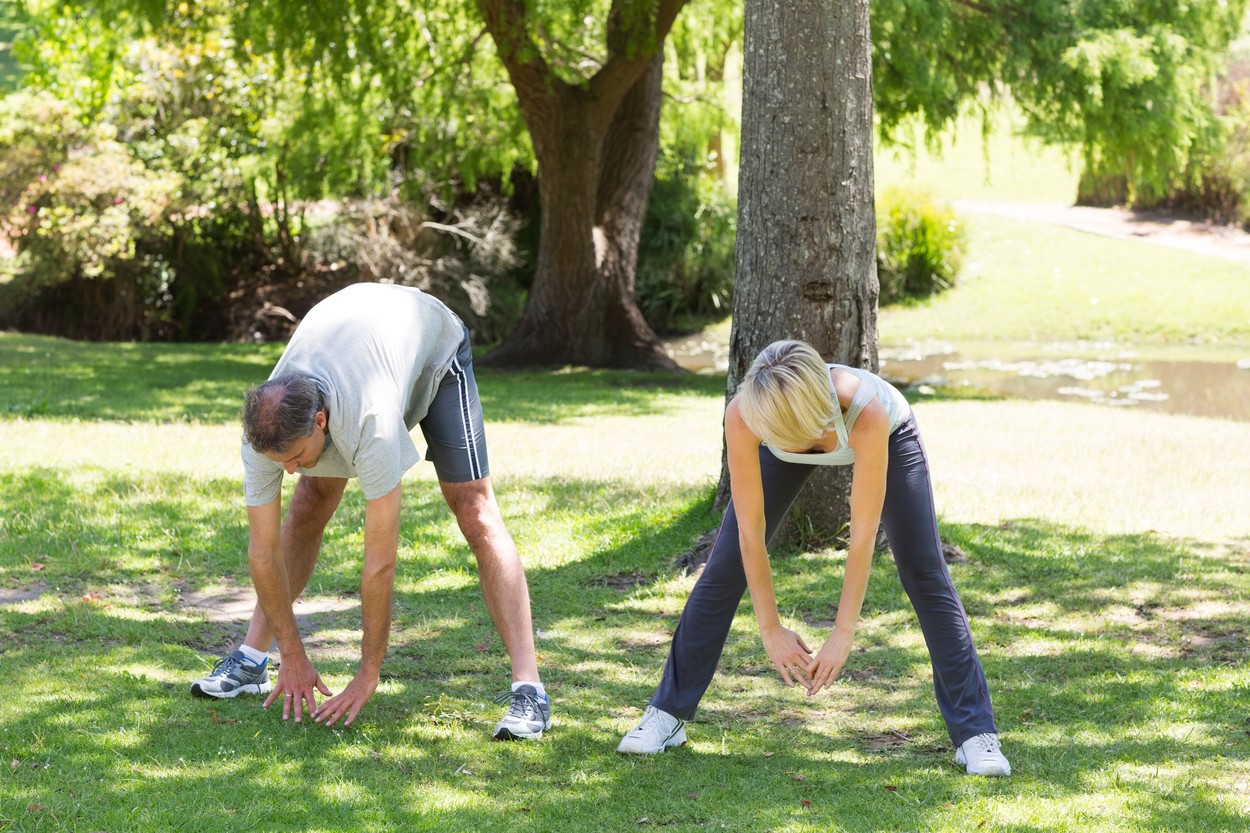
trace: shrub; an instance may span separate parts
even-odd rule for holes
[[[722,181],[702,171],[702,165],[669,157],[660,161],[644,224],[636,275],[636,299],[645,319],[658,332],[669,332],[691,319],[722,317],[730,313],[735,263],[736,201],[726,193]]]
[[[966,247],[966,231],[950,207],[937,205],[928,195],[908,193],[898,189],[889,189],[877,199],[877,262],[881,305],[929,297],[954,286]]]
[[[487,343],[502,339],[520,316],[524,295],[509,278],[520,262],[517,241],[520,222],[500,196],[481,190],[470,202],[440,213],[435,206],[423,207],[396,199],[350,200],[342,202],[330,221],[310,231],[305,242],[305,269],[313,271],[338,270],[342,281],[380,281],[415,286],[439,298],[461,317],[473,332],[474,342]]]
[[[159,327],[169,299],[170,271],[162,253],[168,248],[169,226],[163,214],[182,186],[181,178],[169,172],[154,171],[135,158],[110,127],[69,128],[65,106],[44,97],[15,94],[0,104],[0,130],[11,150],[0,163],[0,190],[11,207],[0,224],[18,254],[6,267],[2,306],[21,317],[21,312],[49,325],[49,318],[60,318],[60,325],[46,328],[106,338],[150,337]],[[72,287],[89,302],[86,308],[66,309]],[[50,304],[38,302],[46,292],[56,297]],[[59,141],[48,141],[50,132],[60,133]]]

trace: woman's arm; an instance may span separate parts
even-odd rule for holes
[[[849,654],[867,586],[884,497],[888,462],[889,420],[883,405],[875,398],[859,415],[848,439],[855,453],[850,502],[850,538],[841,594],[833,631],[807,668],[810,680],[808,694],[813,695],[836,680]]]
[[[726,409],[725,428],[726,444],[732,497],[737,518],[740,551],[747,582],[765,650],[786,685],[791,686],[797,681],[811,688],[806,669],[811,658],[811,651],[798,634],[784,627],[780,621],[771,578],[771,571],[766,544],[766,523],[762,481],[759,462],[760,439],[747,427],[738,410],[738,402],[735,398]]]

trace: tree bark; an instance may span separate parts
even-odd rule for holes
[[[868,0],[799,0],[782,4],[761,0],[746,0],[742,145],[735,286],[727,399],[731,397],[759,350],[775,340],[792,337],[809,342],[829,361],[877,371],[875,216],[873,197],[871,63]],[[783,533],[792,537],[796,529],[828,538],[849,521],[849,468],[821,467],[800,496]],[[728,500],[728,471],[723,458],[718,503]]]
[[[637,250],[653,180],[658,145],[663,40],[685,0],[662,0],[647,31],[625,28],[617,0],[609,22],[607,63],[585,84],[574,85],[560,79],[526,40],[528,21],[524,4],[516,0],[479,0],[479,7],[518,95],[537,159],[541,220],[536,269],[526,308],[515,330],[481,360],[483,364],[500,366],[574,364],[597,366],[677,369],[637,307],[634,291]]]

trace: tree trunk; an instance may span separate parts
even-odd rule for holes
[[[647,39],[623,26],[628,16],[614,1],[609,26],[610,59],[587,84],[570,84],[558,78],[519,34],[529,22],[524,4],[509,0],[477,0],[515,89],[537,157],[541,220],[536,270],[526,308],[515,330],[481,360],[483,364],[501,366],[575,364],[597,366],[677,369],[637,307],[634,292],[637,251],[653,180],[658,147],[664,37],[685,0],[661,0]]]
[[[638,309],[633,293],[639,242],[653,180],[658,146],[662,56],[658,53],[618,106],[606,130],[598,134],[593,130],[595,102],[575,87],[564,90],[560,112],[552,116],[558,123],[545,129],[530,123],[531,134],[541,130],[545,141],[535,141],[542,212],[536,272],[525,311],[516,328],[481,363],[494,366],[577,364],[601,367],[677,368]]]
[[[803,0],[782,4],[758,0],[746,0],[742,143],[735,287],[727,397],[731,397],[759,350],[779,338],[798,338],[812,344],[827,360],[877,371],[875,228],[873,193],[871,72],[868,0]],[[841,531],[849,519],[849,468],[821,467],[799,497],[784,535],[798,530],[826,537]],[[719,501],[728,499],[728,471],[723,459]]]

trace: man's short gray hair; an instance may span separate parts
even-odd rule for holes
[[[290,374],[277,377],[251,389],[246,394],[242,417],[245,440],[259,453],[283,453],[297,440],[311,435],[316,426],[316,414],[324,408],[324,394],[312,379],[304,375]]]

